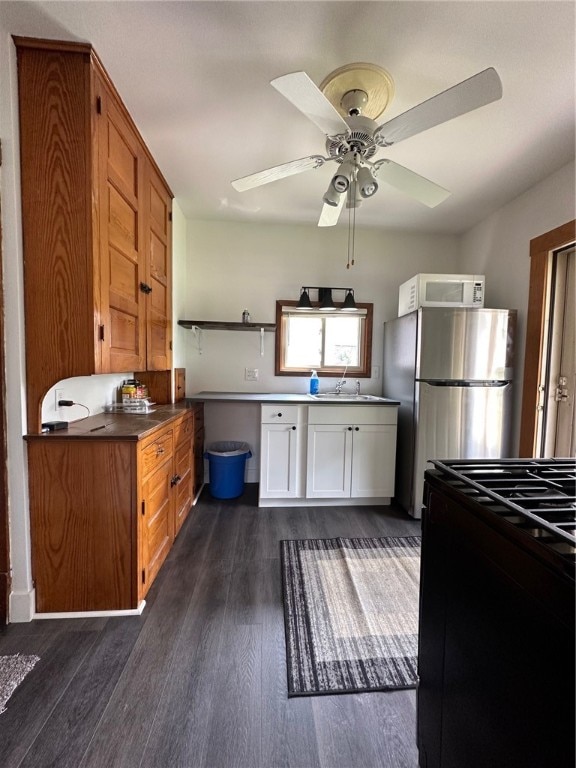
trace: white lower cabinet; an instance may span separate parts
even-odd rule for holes
[[[295,498],[301,495],[302,436],[305,429],[305,406],[263,405],[261,411],[261,446],[259,494],[261,499],[276,498]]]
[[[366,497],[392,497],[394,493],[396,441],[396,425],[371,425],[354,426],[352,452],[351,487],[351,497],[357,498]]]
[[[308,425],[306,488],[306,498],[341,498],[350,496],[352,456],[352,427],[341,425]]]
[[[388,499],[394,495],[397,408],[393,407],[363,406],[318,406],[309,408],[308,425],[306,480],[306,498],[359,498]]]
[[[262,405],[261,425],[260,505],[265,506],[276,500],[291,500],[291,504],[309,504],[313,499],[319,504],[337,503],[346,505],[346,499],[364,500],[364,503],[389,503],[394,491],[397,415],[396,406],[324,405],[313,406],[279,405]]]

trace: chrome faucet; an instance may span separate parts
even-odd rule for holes
[[[358,380],[356,380],[355,385],[355,393],[356,395],[360,395],[360,381]]]
[[[347,363],[346,365],[341,378],[340,381],[336,382],[335,386],[335,390],[336,394],[341,394],[342,388],[346,381],[344,377],[345,377],[348,365]]]

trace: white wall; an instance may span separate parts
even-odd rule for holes
[[[189,222],[188,231],[189,254],[188,293],[185,309],[189,320],[240,321],[243,309],[248,308],[253,322],[275,323],[275,303],[277,299],[298,299],[301,286],[354,287],[356,301],[374,303],[372,364],[380,370],[377,376],[361,380],[363,393],[381,394],[383,322],[397,315],[399,284],[418,272],[454,272],[458,261],[458,237],[403,232],[360,229],[356,232],[355,265],[346,269],[348,232],[346,227],[320,228],[315,226],[259,225],[243,223]],[[206,390],[261,392],[307,392],[307,377],[275,377],[274,372],[274,333],[265,333],[264,356],[260,356],[260,336],[256,332],[202,331],[199,337],[187,329],[187,395]],[[259,462],[259,414],[247,416],[248,405],[210,405],[206,409],[206,441],[245,439],[250,445],[255,456],[247,462],[247,481],[256,481]],[[259,369],[259,381],[245,381],[246,367]]]
[[[513,436],[513,456],[518,452],[527,306],[528,302],[530,261],[529,256],[530,240],[574,219],[576,214],[575,189],[575,164],[570,163],[548,177],[474,227],[462,237],[460,247],[461,251],[460,266],[462,272],[474,272],[486,275],[486,305],[497,308],[516,308],[518,312],[518,329],[516,350],[515,401]]]
[[[25,405],[25,383],[22,248],[19,187],[20,183],[18,152],[18,121],[16,97],[16,68],[15,51],[8,30],[0,21],[0,136],[2,141],[1,196],[3,274],[4,287],[5,359],[7,450],[8,455],[7,466],[9,527],[12,573],[12,589],[9,612],[13,620],[29,621],[33,607],[28,507],[27,472],[24,442],[22,436],[26,430]]]
[[[252,322],[274,323],[275,319],[275,302],[279,299],[297,299],[302,285],[354,287],[356,301],[374,303],[373,365],[381,366],[383,322],[397,315],[398,285],[417,272],[426,271],[452,272],[458,263],[458,241],[457,237],[359,229],[356,234],[356,265],[346,270],[347,229],[339,227],[327,229],[313,226],[263,225],[240,223],[190,222],[188,227],[189,271],[188,293],[185,309],[190,319],[203,320],[240,321],[243,309],[250,310]],[[187,334],[188,394],[202,390],[281,391],[306,392],[307,380],[301,377],[274,377],[274,333],[265,333],[265,356],[260,357],[260,338],[258,332],[202,331],[202,351],[198,350],[198,338],[188,329]],[[381,378],[361,381],[365,392],[379,393],[381,389]],[[259,368],[259,380],[255,382],[244,381],[245,367]]]

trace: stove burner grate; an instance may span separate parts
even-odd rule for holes
[[[431,462],[438,471],[449,478],[452,485],[522,530],[545,543],[562,554],[576,557],[576,459],[500,459],[496,460],[435,460]]]

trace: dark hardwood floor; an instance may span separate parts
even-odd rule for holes
[[[42,658],[9,700],[6,712],[0,716],[0,765],[4,768],[20,766],[28,768],[243,768],[416,768],[415,691],[287,698],[284,633],[278,541],[291,538],[322,538],[420,534],[420,523],[389,507],[295,508],[258,509],[255,485],[247,485],[242,498],[226,501],[212,499],[207,489],[191,512],[149,595],[141,617],[46,620],[11,625],[0,630],[0,654],[37,654]]]

